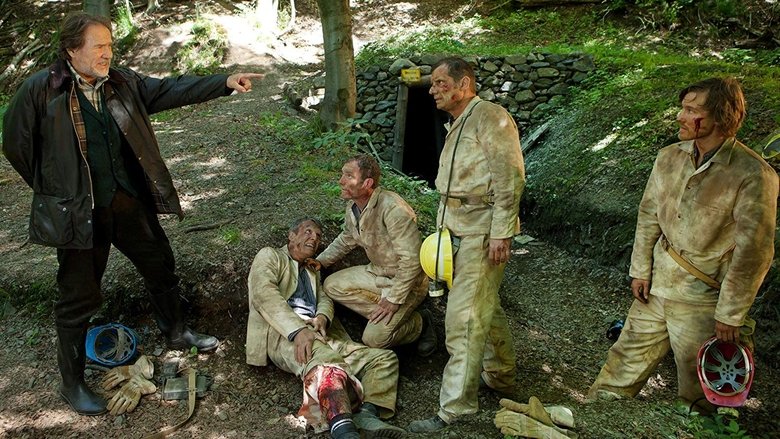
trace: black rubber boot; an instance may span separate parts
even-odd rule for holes
[[[159,328],[168,341],[168,346],[173,349],[185,350],[195,346],[199,352],[207,352],[216,349],[219,345],[219,340],[215,337],[208,335],[197,333],[186,326],[181,308],[181,301],[179,295],[179,287],[175,287],[166,292],[158,294],[150,294],[151,302],[155,312],[156,321]]]
[[[418,311],[422,318],[422,329],[420,337],[418,338],[417,351],[421,357],[425,357],[429,356],[435,352],[437,347],[437,338],[430,311],[426,309],[423,309]]]
[[[86,384],[84,380],[84,370],[86,358],[85,347],[85,329],[58,328],[58,345],[57,356],[62,382],[59,388],[59,392],[62,397],[78,414],[91,416],[103,414],[107,411],[105,399],[93,392]]]

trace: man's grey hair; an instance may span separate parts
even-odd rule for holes
[[[292,222],[289,229],[289,232],[297,233],[301,225],[306,222],[309,221],[313,222],[316,226],[323,230],[323,226],[319,220],[313,217],[301,217]]]

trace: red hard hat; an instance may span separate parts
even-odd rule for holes
[[[728,407],[741,407],[747,399],[754,375],[754,364],[751,351],[741,343],[725,342],[712,337],[700,347],[697,358],[697,369],[698,377],[706,398],[714,405]]]

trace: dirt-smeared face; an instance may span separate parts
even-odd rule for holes
[[[433,71],[431,79],[432,83],[429,92],[433,97],[438,109],[449,112],[451,114],[458,109],[465,106],[464,100],[466,97],[468,89],[468,79],[465,77],[457,81],[449,75],[449,68],[445,65],[441,65]]]
[[[288,235],[288,250],[292,258],[298,262],[302,262],[307,258],[313,257],[318,249],[322,238],[322,231],[318,225],[312,221],[306,221],[301,223],[296,231],[290,231]]]
[[[681,103],[682,108],[677,116],[677,121],[679,125],[678,138],[683,141],[700,139],[705,138],[716,133],[716,125],[714,121],[710,116],[704,105],[707,99],[708,92],[690,92],[686,94]]]
[[[85,29],[84,36],[84,43],[81,47],[74,49],[68,49],[68,53],[71,58],[70,62],[75,70],[89,83],[94,84],[97,78],[101,78],[108,75],[110,65],[113,54],[112,49],[112,36],[110,30],[99,24],[92,24]]]
[[[370,196],[370,189],[372,182],[362,177],[360,169],[356,161],[350,161],[342,166],[342,173],[339,182],[341,189],[341,198],[347,200],[359,200]]]

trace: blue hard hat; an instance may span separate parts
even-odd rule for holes
[[[86,338],[86,354],[88,358],[94,362],[104,366],[114,367],[128,362],[136,355],[139,338],[138,334],[132,329],[117,323],[111,323],[93,327],[88,330]]]

